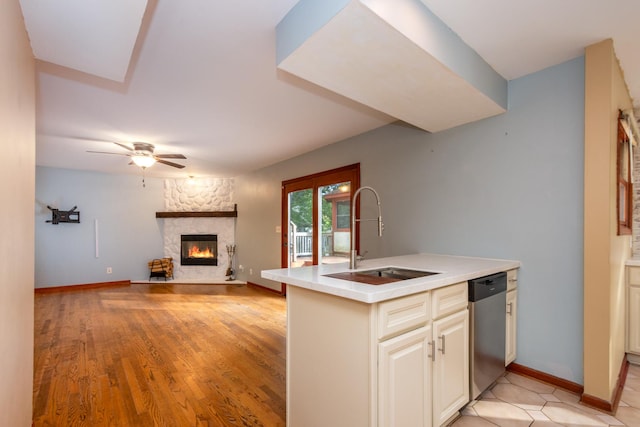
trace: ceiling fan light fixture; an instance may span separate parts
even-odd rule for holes
[[[145,155],[134,155],[132,156],[131,157],[132,161],[138,166],[142,168],[146,168],[151,166],[156,163],[156,159],[154,157]]]

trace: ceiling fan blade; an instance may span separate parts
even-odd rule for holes
[[[186,159],[186,157],[184,155],[180,154],[160,154],[158,155],[154,155],[154,157],[162,159],[170,158],[173,159]]]
[[[129,151],[134,151],[134,149],[124,144],[118,142],[112,141],[115,144],[119,146],[128,150]]]
[[[164,160],[160,159],[157,159],[157,162],[160,163],[177,168],[181,169],[185,167],[186,166],[182,165]]]
[[[103,143],[111,143],[112,141],[110,140],[100,139],[82,136],[72,135],[54,135],[61,138],[77,140],[82,141],[98,142]]]
[[[108,154],[113,155],[127,156],[131,156],[130,154],[126,153],[117,153],[109,152],[97,151],[87,150],[88,153]]]

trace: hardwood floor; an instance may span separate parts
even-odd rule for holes
[[[35,294],[34,426],[285,426],[285,393],[286,303],[283,297],[243,285],[174,285],[161,283],[155,284],[136,284],[126,287]]]

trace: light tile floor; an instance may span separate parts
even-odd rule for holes
[[[462,412],[462,416],[453,423],[451,427],[553,427],[557,426],[576,427],[600,427],[617,426],[640,427],[640,366],[630,365],[625,385],[619,406],[615,416],[610,415],[580,404],[578,395],[529,378],[512,373],[508,373],[497,381],[491,390],[486,391],[478,400],[468,405]]]

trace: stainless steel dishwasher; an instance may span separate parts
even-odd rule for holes
[[[475,279],[469,281],[470,339],[470,397],[473,401],[505,372],[505,361],[506,297],[507,281],[505,272],[495,274]]]

